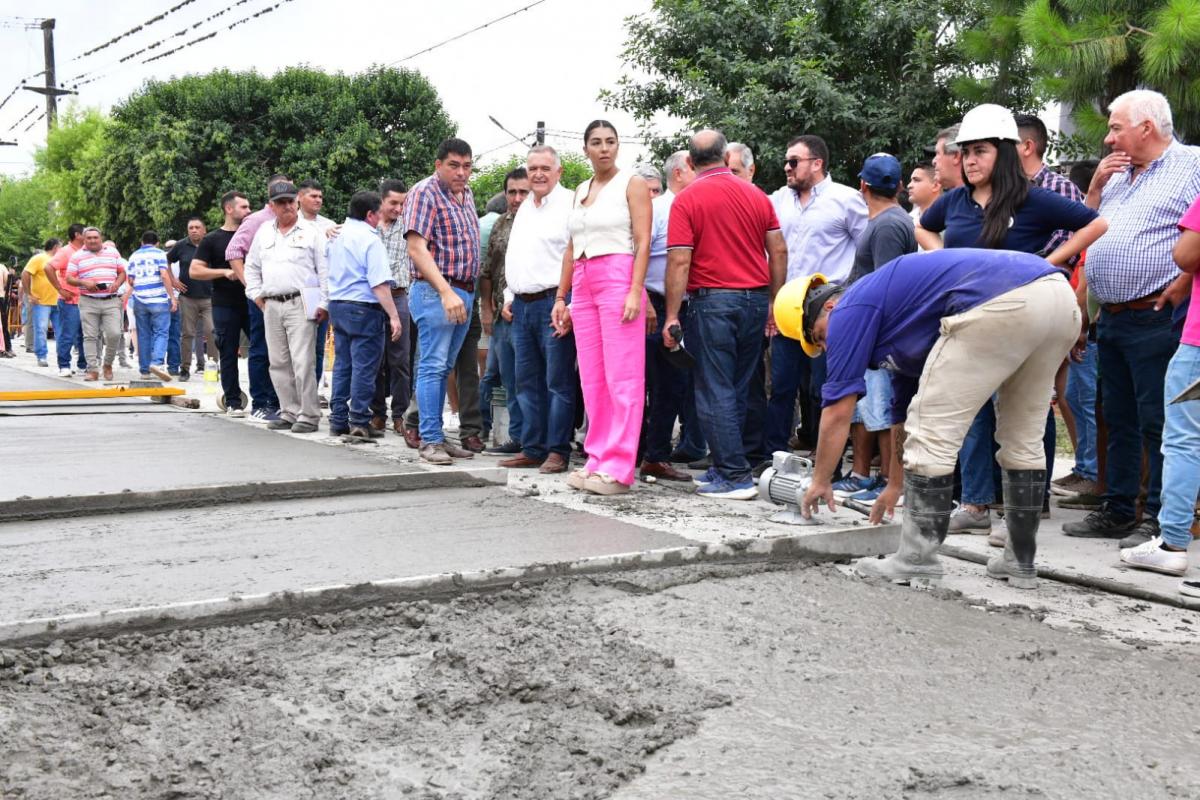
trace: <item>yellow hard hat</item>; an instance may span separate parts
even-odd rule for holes
[[[779,332],[785,336],[799,341],[804,352],[811,357],[816,357],[822,349],[810,339],[811,329],[805,327],[805,309],[810,289],[829,284],[828,279],[822,274],[818,273],[788,281],[777,293],[774,303],[774,320]]]

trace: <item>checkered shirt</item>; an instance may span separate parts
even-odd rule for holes
[[[404,234],[406,229],[403,218],[397,218],[392,224],[381,223],[378,228],[379,234],[385,246],[392,274],[394,289],[405,289],[410,286],[412,265],[407,249],[407,244]]]
[[[1084,195],[1074,183],[1064,176],[1044,165],[1031,179],[1033,185],[1053,192],[1063,197],[1079,203],[1084,203]],[[1073,232],[1065,230],[1057,230],[1051,236],[1046,245],[1038,254],[1045,256],[1050,254],[1070,238]],[[1070,263],[1074,263],[1078,257],[1074,257]]]
[[[480,252],[480,230],[473,196],[469,187],[465,188],[462,202],[457,201],[435,174],[415,185],[406,197],[403,213],[404,233],[415,232],[427,240],[429,252],[444,277],[475,283],[479,272]],[[420,277],[416,265],[412,264],[410,272],[413,281]]]

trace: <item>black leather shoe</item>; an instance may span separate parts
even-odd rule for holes
[[[487,449],[485,452],[489,454],[500,455],[514,455],[522,451],[521,443],[511,440],[504,444]]]

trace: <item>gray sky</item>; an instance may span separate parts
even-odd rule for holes
[[[291,0],[273,12],[226,31],[228,25],[279,0],[248,0],[206,25],[125,64],[115,64],[121,57],[166,38],[238,0],[195,0],[164,19],[88,57],[76,60],[80,54],[163,12],[184,0],[123,0],[119,3],[77,0],[0,0],[0,100],[21,79],[43,69],[42,31],[13,28],[15,17],[55,17],[55,49],[60,83],[98,66],[103,78],[80,88],[78,103],[107,110],[149,79],[207,72],[217,66],[270,73],[299,62],[328,71],[358,72],[376,63],[392,63],[536,0],[444,0],[440,2],[367,3],[360,0]],[[598,91],[614,87],[623,70],[620,54],[625,39],[623,18],[649,9],[651,0],[544,0],[542,4],[398,65],[420,70],[433,84],[461,134],[486,163],[525,150],[488,120],[489,113],[519,136],[533,132],[537,119],[544,119],[551,131],[579,132],[579,138],[548,137],[548,142],[563,150],[581,148],[581,133],[587,122],[601,115],[613,121],[623,135],[637,134],[631,118],[598,103]],[[27,133],[21,130],[45,108],[42,96],[21,90],[0,111],[0,140],[18,140],[18,147],[0,147],[0,173],[21,174],[30,171],[35,147],[45,142],[44,120]],[[150,64],[142,65],[140,60],[216,29],[217,37]],[[620,162],[631,164],[642,151],[631,142],[622,148]],[[35,104],[39,109],[10,132],[9,128]]]

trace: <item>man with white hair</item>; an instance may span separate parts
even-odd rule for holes
[[[1164,379],[1180,337],[1173,323],[1174,312],[1190,293],[1192,276],[1179,272],[1171,252],[1181,233],[1176,225],[1200,192],[1200,149],[1183,145],[1173,138],[1172,112],[1166,98],[1154,91],[1134,90],[1112,101],[1105,144],[1112,152],[1099,163],[1085,200],[1109,221],[1108,233],[1089,247],[1078,297],[1082,298],[1089,287],[1101,305],[1097,324],[1103,412],[1108,426],[1106,490],[1102,505],[1082,521],[1063,525],[1064,534],[1078,537],[1123,539],[1121,547],[1132,547],[1158,537],[1163,458],[1160,447],[1164,420]],[[1136,519],[1143,445],[1149,457],[1149,486],[1141,522]]]
[[[756,171],[753,152],[746,144],[738,142],[732,142],[727,145],[726,152],[726,163],[732,173],[745,181],[752,182]]]
[[[649,188],[652,199],[661,196],[664,190],[662,173],[652,164],[644,163],[636,166],[634,172],[645,180]]]

